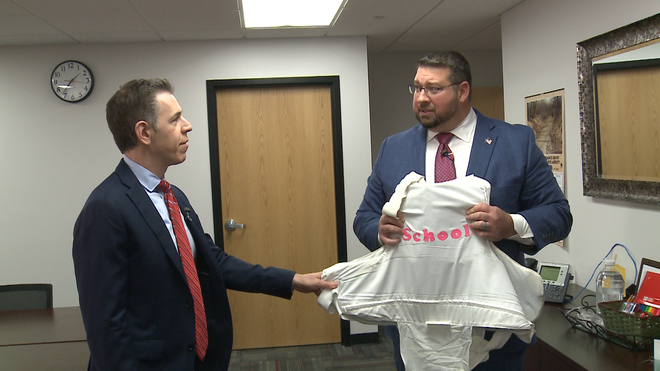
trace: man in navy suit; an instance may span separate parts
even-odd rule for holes
[[[193,254],[196,276],[204,299],[195,303],[179,253],[181,246],[177,242],[184,232],[175,233],[169,213],[163,194],[157,187],[169,166],[184,162],[188,146],[188,134],[192,129],[173,94],[172,85],[165,79],[140,79],[125,83],[107,103],[106,117],[115,142],[124,156],[114,172],[91,193],[74,226],[73,257],[80,304],[90,352],[89,370],[227,370],[232,344],[232,323],[226,289],[269,294],[290,299],[294,290],[306,293],[336,287],[336,282],[325,282],[320,279],[321,272],[302,275],[283,269],[250,264],[224,253],[204,231],[197,215],[184,194],[177,187],[171,187],[180,211],[188,241]],[[203,356],[198,355],[200,342],[196,343],[196,316],[205,311],[208,346]],[[204,311],[195,312],[199,302],[203,302]]]
[[[434,181],[435,156],[440,143],[433,138],[439,133],[451,132],[453,136],[448,145],[454,160],[457,178],[471,174],[487,180],[491,183],[490,204],[478,204],[466,211],[466,218],[473,233],[490,241],[516,261],[523,265],[525,253],[534,254],[548,244],[566,238],[572,225],[572,217],[568,203],[551,171],[546,159],[536,144],[532,129],[522,125],[513,125],[484,116],[471,107],[471,71],[467,59],[458,52],[431,53],[420,60],[414,82],[409,88],[413,96],[413,109],[420,125],[386,138],[382,144],[367,184],[365,194],[354,221],[354,231],[362,243],[372,251],[384,245],[397,245],[403,232],[403,221],[381,214],[382,207],[390,198],[401,179],[411,171],[429,175],[427,181]],[[525,349],[530,346],[513,335],[503,348],[490,352],[488,361],[477,366],[474,370],[522,370]],[[398,334],[395,327],[388,326],[387,333],[396,345],[395,359],[398,371],[404,369],[398,350]]]

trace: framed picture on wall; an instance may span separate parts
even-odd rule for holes
[[[565,129],[565,118],[564,89],[552,91],[531,96],[525,97],[526,111],[526,124],[534,130],[537,145],[541,149],[552,168],[553,173],[562,191],[564,190],[564,180],[565,168],[564,164],[565,156],[565,147],[564,143]]]

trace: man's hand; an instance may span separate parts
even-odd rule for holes
[[[514,227],[513,220],[509,214],[497,207],[482,203],[480,203],[466,211],[466,218],[472,231],[481,238],[495,242],[512,236],[516,234]]]
[[[317,273],[301,274],[296,273],[293,278],[293,289],[302,293],[307,293],[314,292],[317,296],[320,295],[321,290],[331,290],[337,287],[337,281],[325,281],[321,279],[322,272],[315,272]]]
[[[383,245],[390,245],[392,246],[398,244],[401,240],[401,236],[403,236],[403,221],[404,223],[403,214],[399,211],[396,212],[396,218],[383,214],[378,222],[378,236]]]

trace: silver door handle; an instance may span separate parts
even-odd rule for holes
[[[245,226],[244,224],[237,224],[234,219],[230,219],[226,221],[225,225],[225,229],[229,231],[233,231],[238,228],[242,229],[246,227]]]

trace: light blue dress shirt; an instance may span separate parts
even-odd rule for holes
[[[161,217],[169,232],[176,248],[178,249],[174,232],[168,209],[165,202],[164,196],[161,192],[157,190],[157,187],[161,180],[161,179],[139,164],[124,155],[124,160],[129,167],[133,172],[143,187],[153,203]],[[196,246],[191,234],[186,223],[184,221],[184,225],[192,251],[193,257],[196,257]],[[181,215],[183,221],[183,215]]]

